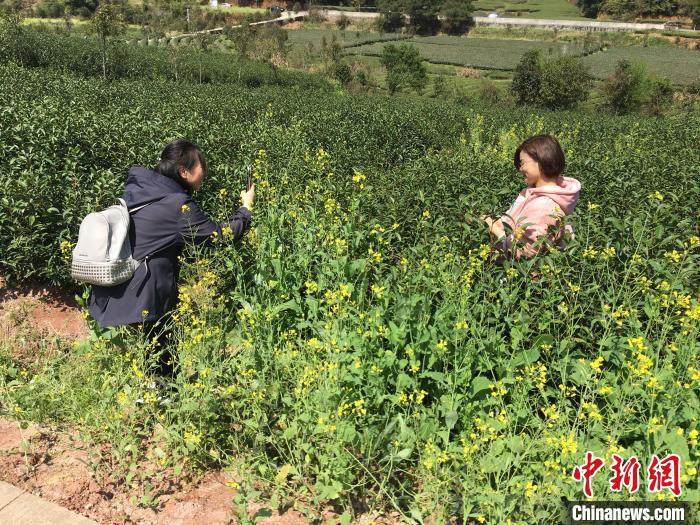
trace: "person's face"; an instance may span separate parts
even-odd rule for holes
[[[519,170],[524,176],[524,183],[530,187],[535,187],[540,180],[542,176],[539,163],[529,156],[525,151],[520,151],[520,165]]]
[[[180,175],[183,179],[193,191],[197,191],[201,186],[204,176],[204,171],[199,161],[191,171],[183,167],[180,167]]]

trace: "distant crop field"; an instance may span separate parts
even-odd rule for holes
[[[523,53],[532,49],[538,49],[542,54],[546,55],[551,53],[580,55],[584,48],[578,44],[529,41],[519,40],[500,40],[438,36],[436,37],[416,37],[407,41],[418,48],[422,56],[429,62],[473,67],[483,69],[514,69]],[[381,55],[385,43],[379,42],[348,49],[347,53],[371,56]]]
[[[265,13],[266,9],[241,6],[221,7],[217,7],[203,6],[205,9],[213,11],[221,11],[229,13],[242,14],[248,14]]]
[[[666,47],[653,47],[627,46],[625,47],[614,47],[604,51],[587,56],[584,60],[591,68],[594,75],[599,78],[603,78],[611,74],[614,70],[616,63],[623,58],[633,62],[642,62],[650,72],[671,79],[674,83],[685,84],[700,81],[700,53],[691,50]]]
[[[288,31],[289,40],[293,46],[301,45],[305,46],[310,43],[317,48],[321,47],[324,37],[329,44],[335,38],[343,47],[354,46],[359,44],[380,41],[403,40],[412,38],[398,33],[387,33],[383,34],[366,32],[346,31],[327,29],[298,29]]]
[[[479,0],[474,3],[475,15],[479,16],[491,12],[496,12],[503,16],[521,16],[526,18],[549,19],[568,19],[572,20],[585,19],[581,14],[578,8],[572,3],[566,0]]]

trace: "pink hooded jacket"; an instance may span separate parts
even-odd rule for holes
[[[565,230],[573,234],[573,230],[570,225],[563,226],[562,221],[563,217],[571,214],[575,209],[580,193],[581,185],[578,180],[570,177],[561,176],[556,179],[557,184],[538,187],[529,187],[521,191],[512,206],[501,219],[502,223],[509,226],[513,231],[503,241],[502,250],[508,250],[515,239],[521,246],[516,252],[516,257],[534,255],[540,250],[532,244],[541,236],[547,236],[552,242],[559,243]],[[550,230],[552,226],[554,231]]]

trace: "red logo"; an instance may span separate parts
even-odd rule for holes
[[[676,454],[671,454],[662,459],[653,454],[647,469],[648,493],[656,493],[668,488],[670,493],[677,497],[681,495],[680,476],[680,457]],[[626,461],[617,454],[612,454],[613,463],[610,468],[614,474],[608,479],[611,492],[621,493],[624,486],[631,495],[639,491],[641,465],[637,457],[633,456]],[[572,473],[574,481],[583,482],[583,492],[587,498],[593,497],[592,480],[604,465],[604,460],[595,456],[592,452],[587,451],[584,464],[575,466]]]
[[[653,456],[648,468],[648,491],[652,493],[661,491],[666,488],[676,497],[680,496],[681,492],[680,483],[680,457],[674,453],[661,460],[655,455],[651,455]]]
[[[612,492],[621,492],[623,486],[627,488],[630,494],[637,492],[639,488],[639,474],[641,465],[637,458],[633,456],[628,461],[624,462],[622,457],[617,454],[612,454],[614,464],[610,467],[614,474],[609,480],[610,488]]]
[[[603,459],[595,457],[592,452],[588,451],[586,453],[586,461],[583,465],[575,467],[573,471],[573,479],[579,482],[583,480],[584,482],[584,494],[588,497],[593,497],[591,483],[593,478],[604,465]]]

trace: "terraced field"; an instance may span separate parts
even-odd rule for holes
[[[324,38],[329,44],[334,38],[344,47],[350,47],[373,42],[382,41],[405,40],[412,37],[397,33],[387,33],[383,34],[366,32],[346,31],[327,29],[311,29],[300,29],[288,31],[289,41],[293,46],[307,46],[311,44],[318,50],[321,46]]]
[[[627,46],[625,47],[614,47],[602,52],[585,57],[585,61],[591,68],[594,75],[599,78],[604,78],[614,71],[616,63],[623,58],[633,62],[639,62],[644,64],[650,72],[666,77],[679,84],[688,84],[700,81],[700,52],[672,47],[655,47]]]
[[[544,54],[569,54],[579,56],[584,52],[584,48],[581,44],[517,40],[503,40],[468,38],[445,36],[415,37],[406,41],[415,45],[426,60],[432,63],[449,64],[461,66],[467,66],[482,69],[502,69],[507,70],[514,69],[523,53],[532,49],[538,49]],[[348,54],[375,56],[381,55],[385,43],[378,42],[359,46],[347,50]]]

